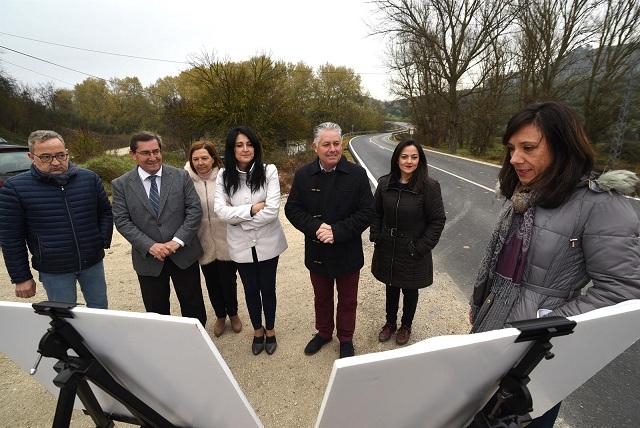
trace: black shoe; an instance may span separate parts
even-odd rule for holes
[[[316,333],[313,338],[309,341],[304,350],[305,355],[312,355],[318,352],[321,348],[323,346],[328,343],[332,340],[331,338],[327,339],[323,338],[319,333]]]
[[[355,355],[354,351],[353,342],[351,341],[347,341],[345,342],[341,342],[340,345],[340,358],[342,358],[351,357]]]
[[[275,351],[277,347],[277,345],[276,336],[267,336],[265,342],[264,347],[267,354],[272,355]]]
[[[265,348],[265,339],[264,335],[262,336],[254,336],[252,346],[252,352],[255,356],[256,355],[260,354]]]

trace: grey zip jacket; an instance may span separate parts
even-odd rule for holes
[[[621,193],[632,193],[638,185],[638,177],[627,171],[612,171],[603,175],[595,181],[584,181],[574,192],[566,202],[554,209],[536,208],[532,238],[520,294],[507,321],[536,318],[538,309],[548,309],[553,311],[548,315],[571,316],[631,299],[640,299],[640,221],[638,215],[640,202],[626,198]],[[586,287],[591,281],[593,286]]]

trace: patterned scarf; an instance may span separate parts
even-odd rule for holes
[[[521,257],[525,259],[530,243],[535,213],[536,194],[529,188],[518,186],[510,199],[506,201],[495,226],[480,266],[474,288],[473,299],[471,303],[474,322],[472,332],[485,331],[497,328],[502,328],[518,295],[520,278],[517,278],[517,283],[510,279],[495,274],[497,264],[503,248],[509,234],[515,213],[523,214],[523,220],[517,232],[518,238],[522,240]],[[488,299],[489,294],[493,294],[492,298]]]

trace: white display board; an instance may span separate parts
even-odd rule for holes
[[[540,416],[583,384],[640,338],[640,300],[632,300],[615,305],[568,318],[578,322],[572,335],[552,339],[554,358],[538,365],[530,375],[531,381],[528,386],[534,400],[533,417]]]
[[[500,380],[521,358],[530,347],[531,342],[514,343],[520,332],[515,327],[470,335],[444,336],[432,338],[407,347],[374,354],[363,355],[335,361],[315,427],[461,427],[466,426],[496,391]],[[640,301],[634,300],[569,318],[577,322],[573,334],[552,339],[554,359],[542,361],[531,374],[530,390],[535,404],[531,417],[539,416],[580,386],[640,337]]]
[[[118,382],[174,425],[194,427],[261,427],[262,425],[209,336],[197,320],[149,313],[138,313],[77,307],[73,309],[74,318],[67,320],[83,337],[88,347]],[[30,304],[11,302],[0,302],[0,351],[16,362],[27,373],[36,360],[39,340],[48,328],[51,318],[35,313]],[[56,374],[53,367],[57,360],[44,357],[34,377],[57,397],[59,390],[52,382]],[[97,388],[92,387],[104,411],[130,415],[126,408]],[[76,399],[76,407],[81,409],[81,402]]]

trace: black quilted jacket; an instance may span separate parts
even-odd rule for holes
[[[400,288],[417,289],[431,285],[433,281],[433,267],[431,251],[439,241],[446,220],[439,182],[429,177],[425,177],[422,183],[417,183],[409,188],[403,188],[396,185],[388,174],[379,179],[378,186],[374,197],[376,214],[370,228],[370,240],[376,243],[371,267],[373,275],[382,283]]]

